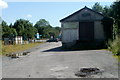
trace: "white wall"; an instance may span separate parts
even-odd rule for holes
[[[64,22],[62,23],[63,27],[62,26],[63,29],[70,28],[78,28],[79,26],[79,22]]]
[[[22,36],[19,36],[15,37],[15,44],[22,44],[23,43]]]
[[[75,41],[79,39],[79,36],[78,29],[65,29],[63,30],[62,31],[62,42],[65,43],[71,42]]]
[[[64,43],[71,42],[75,41],[79,39],[79,29],[78,31],[79,26],[79,22],[65,22],[63,23],[62,24],[62,42]]]

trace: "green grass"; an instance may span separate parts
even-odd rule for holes
[[[120,56],[120,37],[117,37],[115,40],[111,41],[110,40],[108,44],[108,48],[111,52],[112,51],[113,54],[116,55]]]
[[[117,36],[116,39],[112,40],[114,41],[109,41],[108,45],[108,49],[111,51],[113,51],[111,52],[115,55],[112,57],[116,58],[120,63],[120,37]]]
[[[0,55],[4,55],[10,53],[22,51],[29,49],[38,45],[42,43],[29,43],[29,44],[15,45],[2,45],[2,52],[0,52]]]
[[[115,56],[112,56],[120,61],[120,56],[113,55]]]

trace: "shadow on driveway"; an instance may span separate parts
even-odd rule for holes
[[[65,49],[61,46],[59,47],[57,47],[46,50],[42,51],[43,52],[59,52],[72,51],[81,51],[94,50],[99,50],[97,49],[77,49],[79,50],[73,49]]]
[[[67,50],[63,50],[61,45],[60,47],[56,47],[51,49],[49,49],[42,52],[58,52],[65,51]]]

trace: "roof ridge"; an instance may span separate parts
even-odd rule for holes
[[[64,18],[59,21],[61,22],[66,19],[72,16],[73,15],[74,15],[79,12],[83,10],[83,9],[87,9],[100,15],[104,16],[104,15],[98,12],[91,9],[86,6],[77,11]]]

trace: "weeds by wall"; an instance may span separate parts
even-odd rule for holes
[[[120,55],[120,37],[117,36],[112,42],[111,39],[108,43],[108,49],[113,52],[114,55]]]

